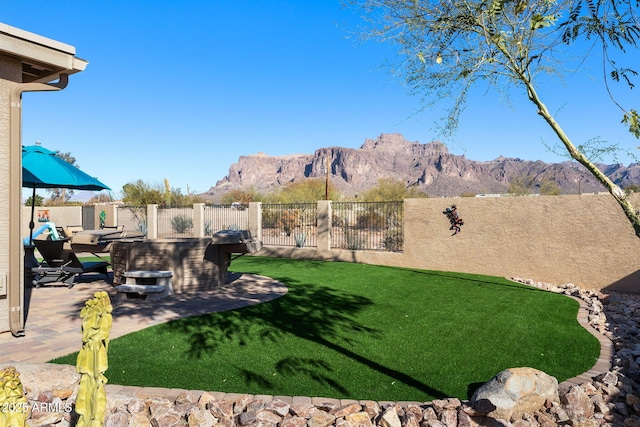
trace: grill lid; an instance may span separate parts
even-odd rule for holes
[[[235,244],[242,243],[246,240],[251,240],[251,234],[249,230],[222,230],[213,234],[211,244]]]

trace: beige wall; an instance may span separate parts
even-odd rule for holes
[[[405,253],[408,265],[439,270],[448,270],[497,275],[510,277],[514,276],[558,283],[573,283],[589,289],[602,289],[618,282],[640,270],[640,240],[610,195],[576,195],[572,196],[482,198],[465,198],[446,201],[457,204],[465,223],[460,234],[452,237],[446,226],[446,218],[441,212],[447,205],[436,199],[425,201],[411,200],[406,205],[407,226],[404,233],[409,250]],[[632,281],[625,281],[623,288],[640,290]]]
[[[510,277],[518,277],[556,283],[572,283],[588,289],[612,289],[640,292],[640,238],[636,237],[628,221],[610,195],[575,195],[575,196],[413,199],[405,200],[405,241],[403,253],[374,252],[340,250],[320,251],[310,248],[266,248],[258,254],[306,258],[310,257],[436,270],[465,272]],[[447,218],[441,212],[452,203],[456,204],[465,223],[460,234],[452,237]]]

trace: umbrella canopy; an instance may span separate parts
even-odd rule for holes
[[[98,180],[65,161],[54,152],[36,144],[35,146],[23,146],[22,151],[23,183],[23,187],[34,188],[64,188],[81,190],[98,191],[105,189],[110,191],[110,188]]]
[[[32,243],[34,223],[35,195],[36,188],[62,188],[93,191],[110,190],[110,188],[95,178],[87,174],[76,167],[65,161],[54,152],[38,145],[22,147],[22,187],[33,188],[31,219],[29,226],[30,230],[29,244]]]

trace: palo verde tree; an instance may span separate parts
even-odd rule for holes
[[[638,16],[639,0],[345,0],[348,4],[361,8],[370,26],[361,31],[364,38],[397,44],[402,61],[395,73],[403,76],[411,90],[429,103],[445,98],[453,101],[445,118],[445,129],[454,131],[469,92],[477,83],[487,83],[499,91],[515,87],[535,105],[537,112],[553,131],[570,157],[584,166],[614,196],[640,238],[640,217],[623,190],[613,183],[595,164],[592,147],[574,143],[548,109],[538,91],[541,79],[562,75],[564,63],[585,58],[601,51],[605,82],[624,81],[632,88],[636,71],[622,66],[618,58],[625,59],[630,50],[637,55],[640,30]],[[635,109],[624,108],[612,98],[615,104],[622,109],[622,120],[634,136],[640,138],[640,117]],[[590,43],[591,49],[583,48]]]

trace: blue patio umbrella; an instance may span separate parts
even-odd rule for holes
[[[34,226],[35,194],[37,188],[64,188],[81,190],[98,191],[105,189],[110,191],[110,188],[95,178],[82,171],[64,160],[53,151],[47,149],[39,145],[22,147],[22,187],[33,188],[31,220],[29,225],[30,229],[30,237],[29,241],[31,244]]]

